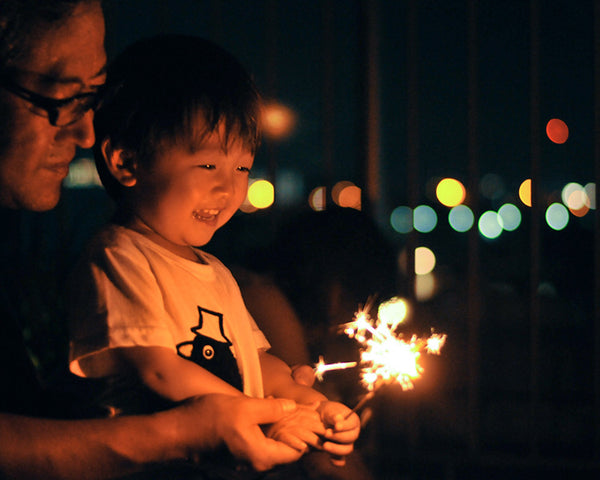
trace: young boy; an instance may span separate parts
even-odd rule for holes
[[[80,376],[109,378],[119,387],[111,405],[122,411],[140,412],[208,393],[291,398],[308,406],[270,428],[269,435],[303,452],[310,446],[329,452],[334,462],[343,463],[342,457],[350,453],[360,430],[358,417],[342,404],[330,402],[317,391],[294,382],[287,365],[265,352],[270,346],[247,311],[238,287],[228,269],[214,257],[196,247],[207,244],[215,232],[229,220],[244,200],[259,136],[260,99],[248,74],[231,55],[208,41],[194,37],[170,35],[142,41],[125,50],[109,68],[104,103],[96,115],[96,162],[103,184],[116,203],[116,220],[94,238],[74,273],[71,320],[72,334],[70,358],[72,371]]]

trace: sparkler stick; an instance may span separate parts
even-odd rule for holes
[[[323,374],[328,371],[352,368],[357,366],[358,362],[340,362],[329,364],[325,364],[322,356],[319,356],[319,362],[315,366],[314,371],[315,375],[319,381],[323,381]]]
[[[353,413],[355,413],[365,405],[368,401],[374,397],[375,393],[374,389],[373,391],[370,391],[364,395],[361,399],[355,406],[344,418],[344,420],[348,419]]]

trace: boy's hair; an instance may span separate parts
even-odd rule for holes
[[[28,55],[30,41],[35,40],[40,29],[50,30],[54,25],[58,25],[71,15],[78,4],[95,3],[102,4],[102,0],[0,0],[0,73],[11,63],[23,55]]]
[[[236,58],[212,42],[195,36],[179,35],[159,35],[135,43],[124,50],[109,66],[103,103],[96,113],[94,123],[96,135],[95,159],[100,178],[108,193],[116,200],[121,199],[125,189],[109,172],[102,156],[101,145],[108,138],[113,148],[121,148],[133,155],[138,164],[150,164],[162,147],[180,145],[194,149],[200,147],[206,136],[224,126],[225,132],[221,140],[224,151],[235,141],[241,141],[244,147],[255,154],[260,142],[259,120],[261,104],[259,94],[251,77]]]

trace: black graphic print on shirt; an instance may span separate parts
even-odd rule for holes
[[[180,356],[196,363],[233,386],[239,390],[243,390],[243,385],[236,361],[229,347],[233,344],[225,335],[223,324],[223,314],[205,309],[198,305],[199,318],[197,326],[190,328],[195,335],[193,340],[177,344],[177,351]]]

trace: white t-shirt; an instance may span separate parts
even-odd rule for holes
[[[178,256],[137,232],[121,226],[111,225],[96,235],[73,273],[69,316],[71,332],[70,353],[70,370],[81,376],[103,377],[118,374],[117,365],[108,362],[102,352],[115,347],[140,346],[160,346],[170,348],[181,356],[195,361],[225,380],[228,362],[232,362],[243,379],[243,390],[245,394],[256,397],[263,397],[262,377],[258,356],[259,349],[268,349],[270,345],[246,309],[238,286],[230,271],[215,257],[198,249],[193,249],[207,264],[196,263]]]

